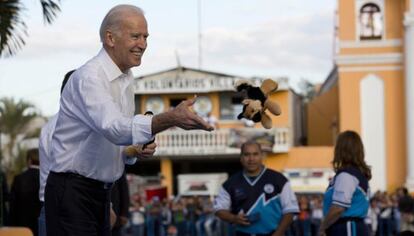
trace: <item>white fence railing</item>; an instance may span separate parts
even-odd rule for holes
[[[211,155],[215,154],[217,155],[236,154],[240,152],[240,150],[236,143],[240,137],[234,137],[234,130],[230,129],[220,129],[210,132],[196,130],[186,131],[179,129],[175,129],[171,130],[168,130],[161,133],[156,136],[157,148],[155,155],[160,156],[167,155],[165,156],[184,155]],[[290,146],[289,139],[289,128],[272,128],[274,129],[264,132],[269,132],[272,138],[274,136],[274,144],[272,150],[275,153],[280,153],[287,152]],[[263,132],[260,128],[258,132]]]

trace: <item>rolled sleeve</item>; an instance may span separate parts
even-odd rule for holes
[[[299,213],[299,209],[297,200],[296,196],[292,190],[289,182],[286,182],[284,186],[280,195],[282,210],[283,214],[294,213]]]
[[[151,127],[152,123],[152,116],[139,115],[135,115],[133,119],[132,126],[132,132],[133,144],[145,144],[149,142],[154,139],[154,136],[152,135],[152,131]]]

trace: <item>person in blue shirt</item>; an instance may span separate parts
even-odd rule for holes
[[[333,167],[336,174],[330,183],[324,196],[324,204],[323,208],[324,214],[324,218],[319,231],[320,236],[326,235],[345,236],[368,235],[368,231],[367,227],[364,223],[364,219],[367,214],[369,206],[369,186],[368,182],[371,178],[371,170],[364,160],[364,148],[360,137],[355,131],[345,131],[338,136],[335,147],[333,163]]]
[[[236,236],[282,236],[291,223],[293,218],[293,214],[298,213],[299,209],[296,197],[291,188],[288,179],[280,173],[266,168],[263,164],[263,154],[260,144],[256,142],[250,141],[243,144],[241,148],[241,155],[240,160],[243,167],[243,170],[231,176],[222,186],[214,203],[215,214],[221,219],[235,225],[236,232]]]

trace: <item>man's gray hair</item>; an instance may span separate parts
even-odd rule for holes
[[[122,20],[124,19],[126,13],[127,14],[131,14],[131,13],[144,15],[144,11],[140,8],[136,6],[132,5],[122,4],[114,7],[107,13],[102,22],[100,28],[100,39],[102,43],[104,42],[105,34],[107,30],[111,30],[115,32],[119,32]]]
[[[247,146],[254,145],[258,147],[260,153],[262,153],[263,152],[261,148],[261,144],[254,140],[249,140],[245,142],[241,145],[240,152],[241,150],[241,155],[243,155],[244,151],[244,150],[246,147]]]

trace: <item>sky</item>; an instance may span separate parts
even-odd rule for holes
[[[61,11],[52,25],[45,25],[42,18],[41,7],[38,0],[26,0],[23,17],[28,27],[28,35],[25,46],[14,56],[0,59],[0,97],[12,97],[33,103],[43,115],[50,116],[57,112],[59,107],[59,97],[61,82],[65,73],[80,66],[97,54],[101,47],[99,39],[99,28],[104,15],[116,4],[131,4],[141,7],[145,12],[149,29],[148,46],[140,66],[133,69],[135,77],[177,67],[177,56],[182,66],[199,68],[198,57],[198,36],[200,30],[201,34],[202,61],[200,69],[216,72],[248,77],[254,76],[287,77],[292,88],[298,91],[298,84],[303,78],[317,84],[323,82],[333,67],[333,48],[334,14],[336,7],[336,0],[314,0],[310,1],[298,0],[177,0],[173,1],[157,0],[118,1],[112,0],[61,0]],[[201,6],[200,28],[198,18],[198,6],[199,2]]]

